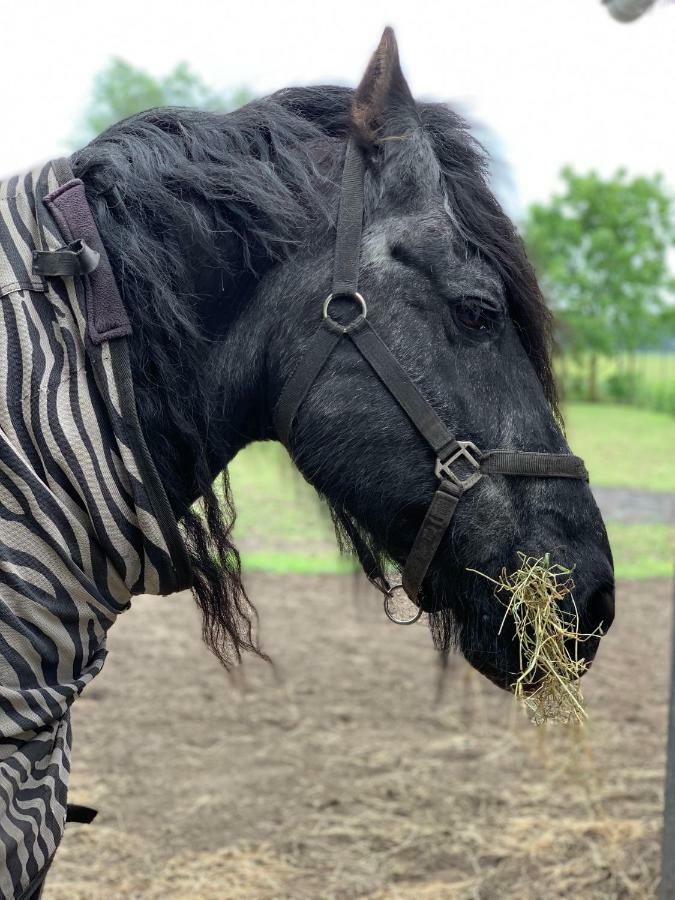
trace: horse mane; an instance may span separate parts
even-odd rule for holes
[[[551,361],[553,317],[545,302],[532,265],[528,258],[524,244],[513,223],[503,210],[490,189],[488,179],[489,155],[472,135],[463,119],[444,104],[419,104],[419,110],[423,126],[433,146],[440,165],[449,201],[453,211],[453,221],[468,244],[497,271],[503,283],[510,314],[550,405],[557,419],[562,423],[558,407],[558,394]]]
[[[332,227],[343,139],[348,130],[353,91],[328,86],[283,90],[226,115],[173,107],[149,110],[114,125],[70,158],[75,176],[81,178],[134,328],[130,354],[140,420],[145,434],[154,436],[150,448],[176,518],[181,522],[194,573],[194,595],[203,614],[203,639],[225,666],[233,664],[249,649],[262,655],[255,632],[255,612],[242,582],[240,558],[232,539],[235,512],[226,471],[219,490],[212,481],[228,448],[214,447],[212,437],[221,421],[213,366],[205,365],[266,269],[289,255],[306,233]],[[419,104],[420,119],[437,153],[456,220],[466,240],[497,269],[505,285],[513,319],[551,405],[556,402],[549,350],[550,318],[518,235],[489,190],[486,178],[486,157],[458,116],[441,104]],[[204,315],[204,301],[216,284],[226,300],[215,323]],[[362,557],[366,541],[347,525],[350,541]],[[193,508],[201,497],[201,510]]]

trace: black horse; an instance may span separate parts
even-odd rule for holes
[[[228,488],[214,490],[214,480],[250,441],[284,438],[299,470],[328,502],[343,545],[354,550],[371,580],[385,588],[390,570],[416,567],[414,598],[427,613],[434,640],[443,652],[455,641],[471,664],[504,688],[512,684],[520,666],[517,644],[488,582],[468,569],[491,574],[518,566],[518,551],[574,566],[580,632],[596,635],[582,647],[589,664],[613,618],[613,565],[603,522],[562,431],[550,358],[551,320],[520,240],[486,184],[486,159],[460,119],[444,105],[414,102],[401,71],[393,33],[387,29],[358,89],[323,87],[284,90],[227,115],[172,109],[151,110],[117,124],[71,158],[46,165],[44,177],[0,184],[6,223],[0,237],[14,260],[4,279],[5,401],[8,436],[0,444],[4,530],[2,561],[8,586],[1,627],[24,653],[4,648],[8,671],[3,774],[11,796],[23,765],[57,780],[26,789],[40,801],[45,822],[36,837],[21,797],[0,823],[8,860],[2,882],[38,890],[63,828],[70,735],[67,707],[104,663],[104,635],[133,592],[175,590],[189,566],[207,643],[226,666],[249,650],[262,654],[231,533],[235,513]],[[465,442],[506,451],[468,491],[452,486],[452,453],[466,467]],[[334,289],[327,334],[368,303],[368,321],[335,342],[325,364],[314,371],[322,300]],[[335,288],[334,257],[353,269],[352,300]],[[445,476],[438,480],[429,448],[439,436]],[[442,530],[429,526],[429,512],[449,509]],[[287,396],[304,371],[311,374],[293,404]],[[87,291],[101,285],[100,309]],[[54,228],[71,243],[54,246]],[[28,848],[19,859],[17,834]]]
[[[317,325],[317,303],[329,293],[340,178],[348,135],[356,140],[366,156],[365,219],[359,290],[368,298],[369,315],[405,370],[451,430],[480,446],[568,453],[557,406],[550,354],[551,319],[518,235],[486,185],[486,159],[460,118],[444,105],[414,101],[401,71],[393,32],[387,29],[357,91],[331,86],[283,90],[226,115],[182,109],[152,109],[113,126],[72,157],[74,174],[81,178],[132,323],[131,361],[141,425],[175,513],[187,532],[207,644],[225,664],[258,647],[231,532],[235,512],[226,487],[224,504],[212,484],[236,453],[253,440],[274,440],[273,413],[281,391],[301,359]],[[536,556],[548,551],[574,569],[581,631],[608,630],[613,618],[613,570],[605,529],[588,486],[576,480],[496,477],[482,480],[462,502],[425,579],[421,599],[439,649],[455,640],[472,665],[506,688],[518,667],[518,647],[498,629],[503,613],[488,584],[466,568],[492,573],[515,564],[517,550]],[[358,555],[371,577],[380,578],[388,561],[402,566],[435,488],[428,448],[387,391],[347,342],[331,356],[299,411],[291,445],[295,465],[330,505],[340,536]],[[590,662],[598,642],[583,647]]]

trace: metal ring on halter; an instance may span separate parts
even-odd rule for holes
[[[413,617],[403,619],[397,618],[395,613],[392,609],[390,604],[393,600],[394,593],[399,589],[405,592],[402,584],[395,584],[390,587],[386,593],[384,599],[384,611],[388,618],[394,623],[400,625],[410,625],[416,623],[422,615],[423,611],[421,607],[416,606]],[[411,605],[413,601],[408,598]],[[405,594],[406,598],[409,595]]]
[[[345,334],[347,333],[367,318],[367,305],[362,295],[356,291],[346,294],[336,294],[332,292],[326,298],[323,305],[323,318],[335,329]],[[329,315],[329,311],[330,303],[338,297],[343,297],[356,301],[360,307],[360,312],[348,325],[344,326]]]

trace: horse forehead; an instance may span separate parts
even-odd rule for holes
[[[402,273],[401,255],[405,257],[405,267],[427,276],[437,289],[449,294],[470,293],[476,292],[493,296],[501,295],[503,288],[501,279],[491,263],[472,248],[458,230],[452,217],[442,208],[419,215],[392,218],[372,224],[364,234],[361,250],[361,264],[371,275],[383,276],[397,266]],[[397,248],[402,249],[402,255],[396,252]]]
[[[381,209],[398,210],[404,212],[422,211],[427,207],[441,202],[444,194],[443,181],[440,164],[429,138],[420,128],[398,138],[392,138],[384,143],[385,155],[384,162],[379,177],[377,206]]]
[[[436,266],[439,272],[465,266],[472,256],[463,232],[454,213],[438,158],[428,136],[419,128],[400,140],[393,140],[386,144],[385,162],[376,181],[366,191],[366,225],[361,253],[362,263],[376,271],[392,265],[392,249],[398,245],[404,248],[411,262],[422,271]]]
[[[392,250],[397,247],[402,247],[411,257],[440,258],[452,260],[464,254],[459,252],[461,242],[459,231],[440,198],[435,198],[435,202],[428,204],[427,208],[419,211],[394,214],[374,220],[367,224],[362,244],[361,257],[363,262],[375,267],[392,261]]]

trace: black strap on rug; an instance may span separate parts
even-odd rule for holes
[[[32,270],[34,274],[49,277],[73,277],[91,273],[98,267],[100,260],[100,254],[88,246],[84,240],[78,239],[54,251],[33,251],[33,257]]]
[[[98,814],[98,810],[87,806],[68,803],[67,807],[66,822],[89,824],[95,819]]]

